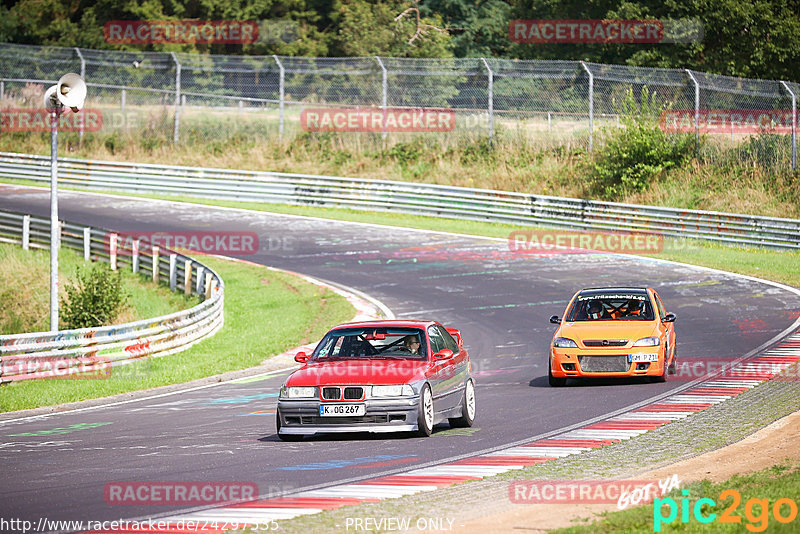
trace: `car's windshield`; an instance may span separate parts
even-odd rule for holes
[[[339,329],[329,332],[316,348],[311,360],[318,361],[337,359],[425,359],[427,355],[424,334],[422,330],[413,328],[377,327]]]
[[[611,320],[630,321],[654,321],[654,313],[650,300],[646,294],[626,293],[608,293],[606,294],[599,294],[579,295],[575,300],[567,315],[566,321],[570,322],[577,321]]]

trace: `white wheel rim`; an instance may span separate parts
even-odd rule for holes
[[[425,423],[427,428],[431,429],[433,425],[433,415],[434,417],[433,403],[431,395],[429,389],[425,388],[423,395],[423,406]]]
[[[472,382],[468,380],[466,387],[466,406],[467,412],[469,419],[474,419],[475,409],[475,401],[474,388]]]

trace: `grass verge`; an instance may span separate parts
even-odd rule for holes
[[[183,352],[159,358],[152,358],[112,369],[109,377],[101,380],[36,380],[3,385],[0,391],[0,411],[4,412],[89,399],[183,382],[258,365],[270,356],[321,337],[332,325],[351,319],[355,311],[345,298],[325,288],[311,284],[289,274],[269,270],[264,267],[205,256],[203,262],[217,271],[225,282],[225,325],[215,336],[200,343]]]
[[[49,331],[49,280],[50,260],[49,251],[33,249],[25,251],[19,245],[0,243],[0,302],[4,303],[0,310],[0,335],[28,332]],[[174,293],[164,286],[155,284],[142,277],[121,269],[124,294],[128,295],[127,305],[111,324],[119,324],[164,315],[194,306],[200,302],[196,297],[187,297],[181,293]],[[74,284],[78,270],[88,265],[79,254],[70,249],[62,248],[59,253],[59,284],[61,297],[65,295],[64,286]],[[60,328],[66,328],[62,321]]]
[[[740,533],[745,531],[754,532],[798,532],[797,508],[800,491],[800,464],[788,462],[748,475],[734,477],[722,483],[716,484],[705,481],[689,484],[681,490],[674,490],[666,496],[652,504],[621,511],[603,514],[603,519],[590,524],[558,529],[549,532],[560,534],[679,532],[690,533]],[[727,522],[723,521],[723,514],[728,514]],[[682,490],[688,490],[688,496],[684,497]],[[711,499],[702,502],[697,506],[699,499]],[[776,519],[776,512],[783,521]],[[779,500],[782,505],[774,507]],[[669,520],[674,510],[675,517]]]

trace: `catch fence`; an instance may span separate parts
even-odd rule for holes
[[[797,169],[797,100],[800,83],[736,78],[683,69],[667,69],[598,64],[579,61],[521,60],[486,58],[419,59],[384,57],[323,58],[311,57],[209,55],[47,47],[1,43],[0,98],[3,107],[40,106],[43,90],[66,72],[74,71],[85,77],[90,89],[86,106],[103,112],[103,131],[135,134],[154,146],[167,143],[196,143],[212,141],[288,139],[309,130],[302,113],[307,108],[377,110],[383,113],[399,108],[451,110],[455,117],[454,127],[415,135],[434,136],[445,144],[463,137],[590,150],[602,141],[602,132],[619,126],[630,111],[664,122],[664,110],[678,110],[685,123],[681,135],[695,135],[700,157],[754,162],[776,170]],[[381,141],[407,138],[409,132],[395,129],[385,122],[367,134]]]

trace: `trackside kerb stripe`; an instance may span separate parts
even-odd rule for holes
[[[613,444],[639,435],[718,404],[736,396],[766,380],[772,379],[788,367],[800,361],[800,335],[794,334],[758,355],[740,363],[735,376],[711,377],[689,389],[671,395],[645,406],[548,438],[434,466],[411,470],[404,473],[303,492],[289,496],[264,499],[168,517],[161,519],[175,524],[180,520],[232,522],[253,525],[269,520],[279,521],[339,508],[426,492],[471,480],[476,480]],[[144,530],[131,534],[144,534]],[[759,372],[748,372],[750,368]]]

